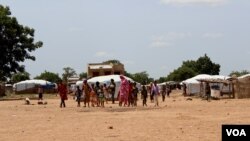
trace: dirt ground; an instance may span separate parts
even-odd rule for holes
[[[36,100],[32,100],[30,105],[24,105],[24,101],[0,101],[0,141],[11,141],[16,140],[25,141],[23,140],[32,141],[38,140],[45,141],[49,141],[53,140],[60,141],[73,141],[77,140],[94,141],[150,141],[154,140],[159,141],[221,141],[221,128],[222,124],[250,124],[250,99],[229,99],[213,100],[210,102],[196,98],[192,98],[192,100],[185,100],[188,98],[181,96],[178,90],[163,102],[159,99],[160,103],[160,107],[156,108],[148,99],[148,107],[142,107],[141,99],[138,103],[138,107],[118,107],[118,104],[106,104],[104,108],[90,107],[92,108],[76,107],[76,102],[71,98],[66,101],[67,108],[59,108],[60,99],[46,99],[48,105],[38,105]]]

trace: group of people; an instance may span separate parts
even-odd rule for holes
[[[167,85],[162,87],[162,88],[161,92],[159,86],[157,85],[157,81],[155,81],[147,88],[147,87],[143,85],[141,90],[138,89],[136,82],[131,82],[128,80],[122,75],[120,77],[121,81],[120,82],[120,86],[118,92],[118,96],[119,106],[128,106],[126,107],[133,106],[137,106],[138,96],[139,92],[141,93],[142,103],[143,106],[147,106],[147,102],[148,94],[149,93],[151,100],[153,100],[155,104],[155,106],[159,106],[158,96],[162,95],[162,101],[165,101],[165,95],[169,96],[170,91],[171,91],[169,87]],[[77,105],[79,108],[82,100],[84,103],[84,107],[88,106],[88,107],[92,106],[93,107],[97,106],[98,107],[104,107],[105,103],[108,103],[108,99],[110,99],[110,96],[113,104],[115,103],[115,96],[116,84],[112,78],[109,85],[105,84],[100,84],[100,82],[96,82],[95,84],[89,85],[85,79],[82,86],[82,90],[78,85],[75,92],[75,96],[77,103]],[[67,85],[61,82],[58,85],[58,92],[60,96],[61,100],[60,107],[66,107],[65,102],[68,99],[67,94]]]
[[[78,85],[75,92],[75,98],[77,102],[77,105],[79,108],[82,100],[84,103],[84,107],[88,106],[89,108],[91,103],[92,108],[93,107],[97,106],[98,107],[104,107],[104,103],[106,102],[107,103],[110,96],[111,94],[111,98],[113,105],[115,101],[115,99],[114,97],[116,85],[113,79],[112,78],[108,87],[106,84],[101,85],[99,82],[94,83],[96,84],[89,85],[85,79],[82,86],[82,90]],[[60,96],[61,100],[60,108],[61,107],[66,107],[65,104],[65,100],[67,100],[67,87],[64,83],[60,82],[58,85],[58,92]]]
[[[119,106],[137,106],[137,103],[139,90],[137,87],[135,82],[133,83],[132,83],[125,78],[124,76],[120,76],[121,82],[118,95],[119,102]],[[143,84],[141,91],[142,104],[143,106],[147,106],[147,100],[148,94],[149,92],[151,101],[155,103],[155,106],[159,106],[159,103],[158,98],[160,95],[161,93],[162,97],[162,101],[164,102],[165,101],[165,97],[166,95],[169,97],[171,90],[168,84],[164,85],[163,86],[161,92],[160,89],[158,85],[157,86],[157,81],[154,81],[154,83],[150,83],[152,84],[148,87],[148,90]]]
[[[136,86],[136,82],[132,83],[132,82],[127,80],[124,76],[121,75],[120,77],[121,81],[120,87],[118,93],[119,106],[129,106],[127,107],[132,106],[137,106],[138,95],[139,91],[138,87]]]

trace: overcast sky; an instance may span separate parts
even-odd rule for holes
[[[250,70],[250,0],[39,0],[1,0],[0,5],[9,6],[13,16],[17,18],[20,24],[35,28],[35,39],[44,42],[43,47],[31,53],[36,56],[36,61],[25,61],[26,69],[33,77],[38,75],[45,70],[61,74],[64,67],[71,67],[75,69],[77,73],[86,72],[88,63],[93,63],[102,62],[111,59],[117,59],[125,64],[125,68],[128,72],[133,73],[147,71],[151,77],[158,78],[162,76],[166,76],[172,71],[180,66],[184,60],[195,60],[206,53],[210,57],[212,61],[221,65],[221,69],[220,74],[227,75],[234,70]]]

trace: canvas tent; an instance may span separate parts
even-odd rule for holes
[[[204,86],[205,86],[204,82],[209,82],[211,87],[217,86],[220,91],[220,92],[224,93],[228,93],[232,92],[232,86],[228,85],[225,83],[224,82],[228,80],[231,77],[220,75],[213,75],[201,74],[186,80],[181,83],[185,83],[187,87],[186,91],[188,95],[199,94],[204,95]]]
[[[186,84],[186,91],[187,95],[191,95],[200,93],[200,85],[201,85],[199,81],[196,79],[202,79],[211,78],[211,76],[206,74],[201,74],[196,76],[183,81],[181,82]]]
[[[118,94],[118,92],[120,85],[121,80],[120,79],[120,75],[108,75],[104,76],[99,76],[88,79],[87,81],[89,85],[94,84],[98,81],[99,82],[101,83],[99,84],[103,84],[105,83],[108,87],[112,78],[113,80],[114,78],[114,81],[116,84],[115,98],[117,98]],[[84,81],[77,81],[76,84],[78,86],[81,88],[82,88],[83,82]],[[132,82],[134,82],[131,78],[124,76],[126,79]]]
[[[56,84],[52,83],[48,81],[43,80],[39,80],[33,79],[35,80],[27,80],[16,83],[13,86],[13,90],[14,88],[15,93],[37,93],[37,88],[40,86],[42,86],[46,92],[50,93],[55,92]]]

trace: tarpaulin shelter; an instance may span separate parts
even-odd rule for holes
[[[56,92],[56,84],[53,83],[45,80],[40,80],[35,79],[31,80],[27,80],[19,82],[14,84],[13,87],[14,92],[19,94],[22,93],[37,93],[37,91],[38,87],[42,86],[42,87],[46,93],[52,93]]]

